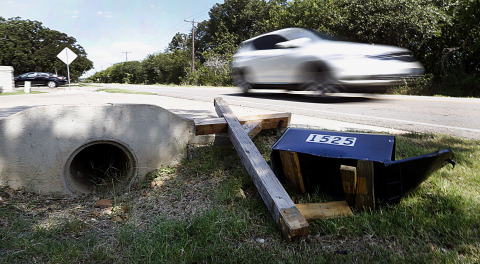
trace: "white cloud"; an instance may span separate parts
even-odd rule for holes
[[[22,2],[11,0],[9,0],[3,3],[2,4],[2,5],[6,5],[11,6],[17,8],[27,8],[31,5],[28,3]]]
[[[97,15],[103,17],[108,18],[112,18],[114,17],[112,12],[97,11]]]
[[[71,16],[71,18],[76,19],[80,17],[80,12],[77,10],[73,11],[65,10],[64,13]]]

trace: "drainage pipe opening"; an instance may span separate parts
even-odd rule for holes
[[[116,142],[110,141],[99,141],[90,143],[83,146],[78,149],[72,154],[67,163],[65,170],[67,187],[74,193],[83,193],[95,191],[111,190],[113,188],[123,187],[131,182],[134,175],[135,162],[132,154],[126,147]]]

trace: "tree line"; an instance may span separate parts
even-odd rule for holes
[[[67,76],[67,70],[66,66],[61,60],[56,57],[66,46],[79,56],[70,65],[70,75],[72,79],[76,79],[87,71],[93,68],[93,62],[88,59],[85,51],[82,46],[76,43],[76,39],[58,31],[44,27],[42,23],[37,21],[23,20],[19,17],[7,19],[0,17],[0,65],[13,66],[15,75],[21,74],[27,72],[48,72],[55,73],[59,75]]]
[[[177,33],[164,51],[150,55],[142,61],[119,63],[92,76],[91,80],[100,82],[181,84],[210,85],[232,85],[232,79],[228,66],[236,49],[241,42],[262,33],[288,27],[301,27],[320,31],[328,35],[339,36],[347,40],[361,42],[394,45],[410,49],[426,68],[426,75],[419,89],[424,93],[443,93],[465,96],[480,96],[480,0],[304,0],[225,0],[224,4],[217,4],[209,10],[210,18],[198,24],[195,30],[195,73],[191,69],[191,34]]]

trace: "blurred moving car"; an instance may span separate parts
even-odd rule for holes
[[[423,66],[419,63],[408,49],[393,46],[368,44],[331,40],[324,37],[318,32],[301,28],[286,28],[261,35],[242,42],[234,56],[231,66],[234,74],[235,84],[245,92],[252,88],[282,88],[292,90],[299,90],[316,91],[321,94],[331,92],[376,91],[380,91],[392,85],[400,85],[421,76],[424,72]]]
[[[63,85],[67,83],[67,78],[63,76],[59,76],[51,73],[39,72],[28,72],[15,77],[14,78],[15,86],[25,85],[25,81],[30,81],[32,86],[47,86],[50,88],[54,88],[60,85]]]

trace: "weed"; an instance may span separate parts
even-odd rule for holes
[[[46,197],[0,188],[0,263],[46,262],[139,263],[349,263],[480,263],[480,176],[480,142],[435,134],[405,134],[397,137],[396,159],[402,159],[424,154],[443,148],[450,148],[455,152],[456,168],[446,167],[434,173],[422,184],[397,204],[384,206],[373,212],[357,212],[351,217],[317,220],[310,223],[310,236],[289,245],[282,240],[277,227],[232,146],[209,146],[196,150],[195,159],[183,161],[179,166],[162,168],[149,174],[146,183],[139,185],[127,194],[112,190],[116,207],[121,208],[129,204],[128,220],[120,223],[110,218],[102,218],[92,215],[92,206],[99,198],[88,196],[72,199]],[[263,132],[254,140],[263,156],[268,157],[277,134]],[[296,202],[319,202],[331,199],[317,191],[309,194],[290,194]]]
[[[15,90],[14,92],[10,92],[0,93],[0,96],[19,95],[21,95],[28,94],[26,93],[22,90]],[[30,94],[39,94],[44,93],[46,92],[34,91],[30,91],[29,95]]]

